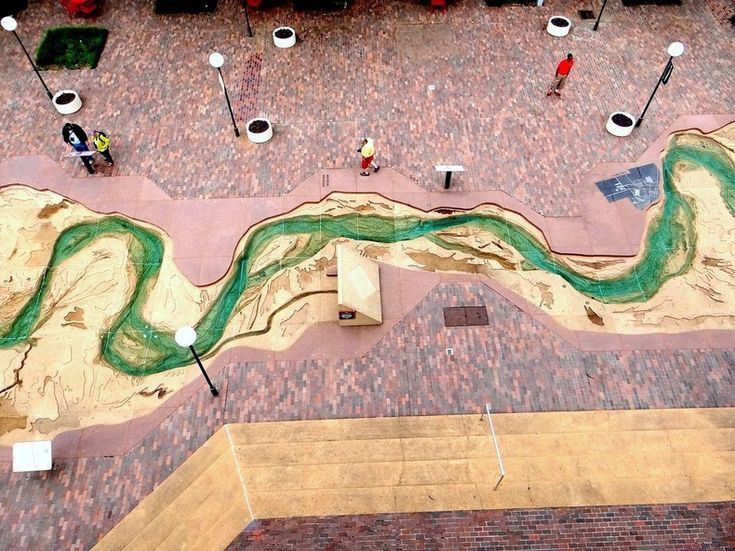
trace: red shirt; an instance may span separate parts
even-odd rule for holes
[[[556,75],[568,75],[574,63],[574,60],[564,59],[559,64],[556,71]]]

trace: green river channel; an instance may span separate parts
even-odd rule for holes
[[[524,269],[536,269],[558,274],[580,293],[605,303],[644,302],[654,295],[665,281],[690,269],[696,245],[695,213],[691,202],[674,188],[671,181],[672,166],[680,161],[704,168],[720,182],[723,197],[731,214],[735,215],[735,168],[720,144],[702,137],[700,146],[682,145],[672,141],[663,161],[663,178],[664,200],[662,210],[649,226],[641,259],[630,271],[614,279],[599,280],[580,275],[561,262],[554,260],[545,246],[523,229],[495,216],[466,213],[455,213],[439,218],[425,219],[419,216],[388,218],[377,215],[296,216],[267,223],[251,233],[219,295],[196,325],[198,353],[205,355],[215,351],[240,297],[247,289],[317,253],[333,239],[344,238],[381,243],[391,243],[425,237],[443,248],[473,253],[473,249],[442,240],[436,232],[464,225],[477,227],[493,234],[518,250],[525,258]],[[0,329],[0,348],[9,348],[28,341],[39,324],[43,304],[56,269],[64,261],[104,236],[133,237],[129,241],[130,262],[136,274],[136,283],[129,301],[101,338],[101,357],[117,370],[135,377],[158,373],[192,363],[191,351],[176,345],[172,331],[153,328],[141,315],[149,291],[159,277],[164,245],[159,235],[119,216],[109,216],[96,221],[77,224],[64,230],[55,243],[45,274],[39,282],[32,297],[23,307],[14,320]],[[310,236],[306,249],[296,258],[284,258],[251,274],[251,264],[271,241],[283,235],[301,234]]]

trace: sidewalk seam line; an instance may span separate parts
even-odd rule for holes
[[[249,511],[251,517],[251,521],[256,519],[251,506],[246,485],[243,474],[241,470],[239,461],[238,461],[232,437],[229,429],[229,425],[227,423],[224,427],[227,434],[228,439],[230,446],[230,448],[237,471],[241,484],[243,492],[244,499]]]

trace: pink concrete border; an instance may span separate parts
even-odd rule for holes
[[[442,210],[467,210],[483,204],[500,206],[525,218],[539,229],[554,252],[584,255],[632,256],[637,253],[645,223],[645,213],[636,209],[627,201],[609,204],[593,185],[577,191],[583,211],[578,217],[562,218],[545,217],[501,191],[471,192],[442,191],[427,192],[397,172],[386,168],[367,182],[358,179],[356,169],[320,170],[286,196],[176,201],[145,177],[70,178],[49,156],[15,157],[0,163],[0,187],[18,183],[42,190],[48,190],[82,203],[91,210],[103,213],[120,213],[161,227],[171,238],[175,248],[174,259],[185,274],[197,285],[207,284],[223,278],[232,262],[237,243],[252,226],[292,211],[305,203],[315,203],[332,193],[376,193],[392,200],[426,212]],[[363,357],[411,310],[440,282],[474,281],[482,283],[516,305],[573,346],[584,351],[699,348],[730,348],[734,331],[701,331],[678,334],[618,335],[568,330],[538,308],[515,293],[482,276],[471,274],[437,274],[382,266],[382,275],[399,282],[410,272],[411,285],[404,286],[410,298],[402,294],[401,316],[390,316],[383,325],[356,331],[345,341],[320,338],[320,334],[334,334],[333,324],[319,323],[311,325],[293,346],[283,352],[272,352],[237,346],[217,354],[208,365],[208,373],[216,375],[232,362],[302,358]],[[206,390],[203,380],[195,379],[150,414],[115,425],[99,425],[66,431],[53,439],[55,458],[123,455],[196,392]],[[707,133],[735,121],[735,115],[682,116],[634,162],[600,163],[588,174],[586,180],[593,182],[643,163],[654,162],[661,168],[661,154],[672,134],[694,129]],[[589,224],[601,211],[609,218],[615,212],[615,223],[606,235],[595,239],[589,232]],[[218,226],[226,231],[203,242],[197,237],[208,233],[201,228],[226,217],[235,223]],[[560,237],[571,233],[589,237],[587,244],[564,242]],[[0,447],[0,461],[10,460],[12,448]],[[220,256],[202,255],[200,251],[232,251]],[[313,342],[320,343],[316,351]]]

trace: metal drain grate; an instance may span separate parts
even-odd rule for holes
[[[590,10],[578,10],[579,15],[582,20],[588,20],[595,19],[594,11]]]
[[[490,324],[485,306],[470,306],[468,307],[447,307],[443,308],[445,325],[447,327],[480,326],[486,326]]]

